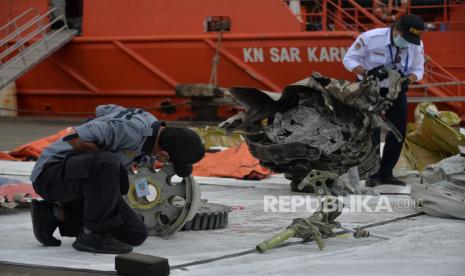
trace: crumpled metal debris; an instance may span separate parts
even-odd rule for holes
[[[24,193],[17,193],[10,198],[5,196],[0,196],[0,208],[5,208],[9,209],[18,208],[29,208],[31,203],[32,197],[30,194]]]
[[[465,136],[452,126],[457,125],[460,121],[460,117],[455,113],[448,111],[439,111],[434,105],[427,103],[421,103],[417,108],[415,112],[418,120],[414,125],[410,125],[410,130],[406,137],[404,147],[401,156],[401,162],[396,166],[405,169],[422,171],[429,165],[434,164],[445,158],[458,154],[458,146],[465,146]]]
[[[411,190],[410,196],[414,199],[415,209],[433,216],[455,218],[465,219],[465,148],[461,147],[461,154],[456,155],[445,159],[436,164],[428,166],[421,174],[422,180],[422,184],[413,184]]]
[[[362,238],[369,237],[370,235],[369,231],[360,227],[357,227],[355,231],[353,233],[354,238]]]
[[[201,137],[203,143],[206,150],[212,150],[231,147],[238,146],[244,142],[244,138],[238,133],[233,133],[226,135],[225,131],[217,127],[211,126],[206,126],[202,127],[198,127],[190,128],[194,131]]]
[[[377,171],[379,167],[379,147],[375,145],[372,136],[373,128],[380,127],[393,132],[399,140],[401,135],[393,125],[382,119],[382,113],[390,107],[400,91],[400,74],[395,71],[389,71],[389,88],[386,96],[382,97],[379,92],[379,82],[373,77],[368,77],[360,82],[352,82],[325,77],[318,73],[313,73],[312,76],[284,88],[282,95],[245,87],[233,87],[229,92],[247,111],[238,114],[221,123],[220,126],[229,132],[239,130],[246,133],[245,139],[251,153],[265,166],[279,173],[285,173],[286,178],[291,180],[291,188],[296,191],[313,192],[316,181],[301,182],[305,179],[309,180],[311,172],[325,172],[327,180],[343,174],[351,167],[358,167],[360,178],[366,178]],[[335,183],[334,179],[325,184],[330,186]],[[327,177],[332,173],[333,177]]]

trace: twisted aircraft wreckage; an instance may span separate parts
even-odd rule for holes
[[[400,134],[392,124],[382,118],[381,113],[388,109],[400,92],[400,73],[387,68],[389,88],[385,98],[379,94],[380,83],[373,75],[359,82],[352,82],[325,77],[318,73],[314,73],[310,77],[288,86],[279,94],[246,87],[233,87],[229,92],[246,110],[219,124],[228,132],[243,131],[251,153],[265,166],[279,173],[284,173],[291,182],[291,188],[295,191],[314,192],[318,194],[333,194],[338,195],[345,191],[355,193],[356,188],[346,184],[341,188],[336,181],[340,175],[346,173],[351,167],[358,167],[360,178],[367,178],[379,169],[379,146],[375,144],[372,135],[374,128],[381,127],[393,132],[397,138],[401,139]]]
[[[356,193],[357,189],[347,182],[340,186],[338,179],[351,168],[357,167],[361,177],[365,178],[377,171],[379,166],[379,146],[374,143],[372,132],[375,127],[382,127],[394,132],[400,140],[400,134],[392,125],[382,119],[381,114],[390,107],[392,101],[396,99],[400,90],[400,73],[387,69],[389,88],[385,98],[379,94],[379,81],[371,76],[360,82],[351,82],[333,79],[314,73],[311,77],[286,87],[281,94],[271,93],[252,88],[231,88],[230,93],[246,110],[226,120],[220,126],[229,132],[240,130],[246,133],[245,138],[251,152],[265,166],[276,172],[285,173],[286,178],[290,179],[292,190],[311,192],[321,195],[338,195],[348,192]],[[145,167],[141,167],[138,172],[130,174],[130,189],[126,199],[143,219],[151,235],[170,237],[180,230],[197,230],[221,228],[226,226],[229,209],[225,206],[202,203],[200,199],[200,188],[192,176],[173,182],[174,172],[168,164],[160,170]]]

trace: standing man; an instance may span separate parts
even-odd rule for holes
[[[125,108],[117,105],[97,106],[95,119],[84,124],[73,128],[73,132],[50,145],[42,152],[31,174],[31,179],[35,190],[45,201],[34,201],[32,205],[32,218],[34,234],[38,241],[47,246],[58,246],[62,243],[52,235],[58,226],[61,236],[77,237],[72,246],[77,250],[97,253],[120,254],[132,251],[132,247],[143,243],[147,236],[147,231],[143,222],[122,198],[129,188],[127,167],[139,162],[146,156],[154,156],[162,162],[172,161],[177,176],[186,177],[192,173],[192,165],[204,157],[204,148],[199,136],[190,129],[167,127],[151,114],[140,109]]]
[[[381,82],[380,95],[385,96],[387,92],[387,72],[383,66],[390,64],[394,65],[402,75],[402,90],[390,109],[386,112],[385,116],[398,130],[405,138],[407,118],[407,98],[406,94],[410,83],[423,79],[424,69],[423,44],[420,38],[421,32],[424,31],[424,23],[421,17],[414,15],[405,15],[390,28],[378,28],[360,34],[348,51],[344,58],[343,63],[346,69],[357,74],[359,81],[367,76],[372,75],[376,76]],[[399,143],[391,132],[387,136],[379,171],[369,179],[369,185],[374,186],[382,184],[405,185],[404,182],[394,177],[392,173],[393,169],[397,162],[403,145],[403,140]],[[380,129],[375,129],[375,143],[380,144]]]

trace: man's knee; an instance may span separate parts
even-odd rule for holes
[[[109,231],[110,234],[117,239],[123,242],[133,246],[138,246],[142,244],[147,238],[148,236],[148,232],[144,224],[142,223],[143,224],[131,225],[131,228],[133,229],[129,230],[120,228],[116,228],[114,229]]]
[[[144,227],[140,232],[134,233],[129,234],[128,240],[128,244],[132,245],[133,246],[138,246],[142,244],[147,238],[148,236],[148,232],[146,228]]]
[[[147,239],[148,235],[148,231],[143,220],[138,216],[140,215],[135,214],[133,210],[129,210],[129,211],[134,213],[134,215],[133,219],[127,221],[126,223],[130,223],[131,224],[130,229],[127,233],[127,237],[128,237],[127,243],[131,245],[136,246],[140,245]],[[125,207],[129,208],[127,205]]]

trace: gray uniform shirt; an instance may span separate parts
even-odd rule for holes
[[[126,108],[115,105],[101,105],[96,108],[96,118],[80,126],[74,127],[76,133],[82,141],[88,142],[92,142],[99,146],[102,150],[116,153],[124,166],[128,166],[145,156],[150,155],[161,124],[153,115],[140,109]],[[31,174],[31,181],[34,182],[43,170],[45,164],[52,162],[59,162],[65,159],[66,155],[74,150],[64,137],[49,145],[42,153],[36,163]]]

